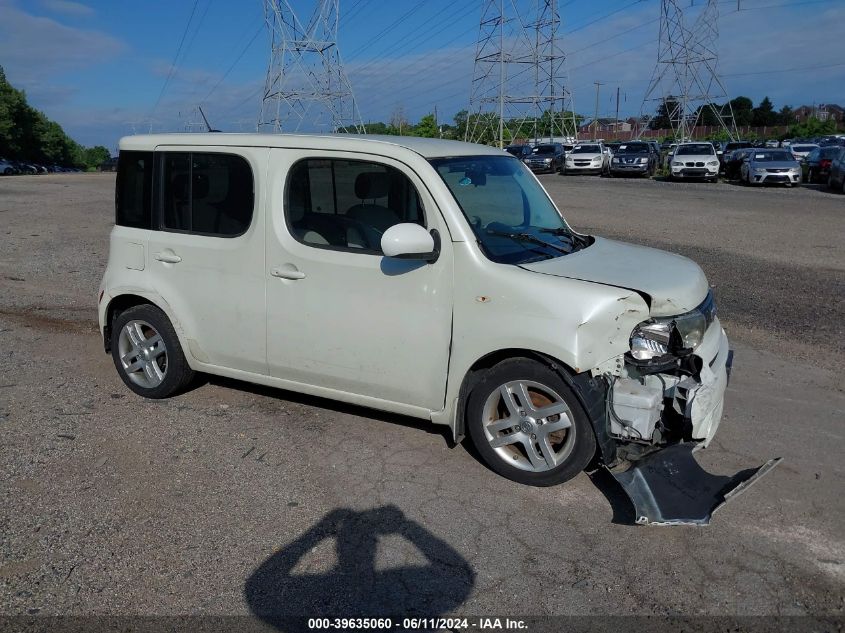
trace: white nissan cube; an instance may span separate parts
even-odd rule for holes
[[[592,462],[616,469],[674,445],[706,447],[718,428],[732,355],[701,267],[679,255],[575,232],[536,178],[519,159],[489,146],[422,138],[334,135],[248,135],[214,134],[132,136],[121,140],[116,189],[116,224],[111,234],[108,264],[99,291],[99,321],[105,347],[125,385],[142,397],[165,398],[185,389],[199,371],[421,418],[449,427],[456,443],[466,435],[493,471],[520,483],[543,486],[569,480]]]

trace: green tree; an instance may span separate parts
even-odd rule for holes
[[[768,96],[766,96],[757,107],[752,110],[752,124],[755,126],[769,126],[776,125],[778,120],[778,115],[774,110],[772,103]]]
[[[650,129],[667,129],[672,128],[672,117],[677,115],[676,113],[679,107],[679,102],[677,98],[673,96],[668,96],[659,104],[655,115],[651,120],[649,126]]]
[[[435,118],[433,114],[427,114],[412,128],[411,133],[414,136],[431,138],[435,138],[439,136],[438,126]]]
[[[788,105],[784,105],[781,109],[778,114],[778,123],[781,125],[792,125],[794,122],[794,113],[792,108]]]
[[[747,126],[752,125],[753,111],[753,101],[746,97],[740,96],[731,100],[729,103],[733,112],[734,120],[737,126]]]

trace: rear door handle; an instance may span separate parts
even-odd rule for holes
[[[271,271],[271,275],[275,277],[292,280],[298,280],[306,277],[305,273],[299,270],[292,264],[286,264],[282,266],[274,267]]]
[[[154,258],[159,261],[173,264],[181,262],[182,258],[171,251],[165,251],[163,252],[155,253]]]

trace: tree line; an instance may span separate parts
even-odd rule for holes
[[[104,146],[85,147],[77,143],[67,135],[59,124],[51,120],[42,112],[29,105],[24,91],[14,88],[7,80],[2,66],[0,66],[0,158],[50,165],[55,164],[86,169],[95,167],[111,157],[109,150]]]

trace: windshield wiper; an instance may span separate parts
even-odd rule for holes
[[[499,231],[489,228],[485,230],[488,234],[493,235],[510,238],[516,241],[527,242],[551,248],[563,254],[570,254],[571,250],[556,245],[548,242],[528,233],[520,233]]]
[[[577,243],[582,245],[584,247],[589,245],[589,242],[587,238],[576,234],[568,229],[561,227],[556,228],[546,228],[540,229],[540,232],[552,234],[561,237],[568,237],[573,244]]]

